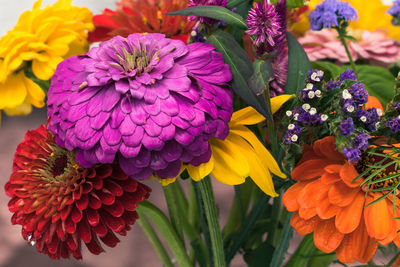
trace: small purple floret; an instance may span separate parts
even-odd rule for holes
[[[365,151],[369,146],[369,142],[368,142],[371,137],[369,134],[365,133],[360,133],[356,135],[352,143],[353,147],[362,151]]]
[[[197,6],[217,6],[226,7],[227,5],[227,0],[190,0],[188,6],[188,7]],[[202,17],[190,16],[189,19],[192,20],[198,20],[201,22],[199,23],[204,23],[210,26],[220,22],[221,21],[219,21],[215,19],[206,17]]]
[[[356,83],[352,85],[348,90],[352,96],[356,104],[361,105],[362,105],[368,102],[368,97],[369,95],[366,89],[365,88],[363,83]]]
[[[347,70],[340,74],[340,81],[350,80],[357,81],[357,79],[356,75],[353,70],[349,69],[347,69]]]
[[[354,131],[353,123],[353,119],[350,117],[340,123],[339,126],[340,133],[342,136],[347,137],[351,135]]]
[[[48,96],[49,129],[56,135],[56,140],[59,145],[70,150],[75,149],[78,163],[85,167],[89,167],[99,163],[112,163],[117,161],[128,175],[136,179],[146,179],[154,175],[163,178],[178,176],[182,164],[187,163],[198,165],[208,161],[212,155],[208,141],[212,137],[225,139],[229,131],[228,123],[233,112],[231,91],[227,83],[231,80],[232,75],[221,54],[215,51],[211,44],[199,43],[185,44],[181,41],[168,39],[163,34],[142,34],[136,33],[124,38],[117,36],[91,49],[87,54],[71,57],[59,64],[53,77]]]
[[[393,5],[388,9],[387,13],[391,15],[392,15],[392,24],[398,26],[396,25],[400,25],[400,0],[394,0],[393,3]]]
[[[348,160],[349,162],[356,163],[360,160],[361,160],[361,154],[362,154],[360,150],[355,148],[347,147],[345,147],[343,153],[344,151],[344,154]]]

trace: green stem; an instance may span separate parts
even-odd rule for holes
[[[183,242],[184,241],[182,224],[181,219],[182,214],[180,214],[178,210],[177,203],[179,203],[179,197],[177,196],[175,188],[178,181],[175,181],[175,182],[163,187],[165,199],[166,199],[168,209],[170,218],[172,225],[182,241]]]
[[[286,267],[298,267],[307,266],[307,264],[311,258],[311,256],[315,254],[317,250],[314,244],[313,240],[313,236],[314,235],[310,234],[306,236],[305,236],[302,241],[299,245],[294,253],[289,260],[285,266]]]
[[[205,214],[207,219],[211,242],[214,262],[214,267],[224,267],[225,265],[223,244],[221,231],[219,226],[218,215],[210,178],[207,176],[197,183],[199,187],[202,200],[204,207]]]
[[[154,224],[158,229],[168,244],[179,265],[184,267],[188,266],[192,266],[189,256],[188,256],[183,243],[174,229],[168,219],[162,211],[148,201],[141,201],[136,210],[142,216],[146,215],[151,219]]]
[[[143,214],[139,212],[138,213],[140,217],[137,221],[138,223],[141,227],[152,245],[154,249],[161,261],[163,265],[164,266],[169,267],[173,267],[173,265],[169,257],[169,256],[161,242],[151,225],[144,214]]]
[[[336,30],[337,30],[339,37],[340,40],[345,49],[347,55],[352,69],[358,78],[356,67],[356,66],[352,57],[349,49],[345,39],[345,31],[341,30],[337,28]]]

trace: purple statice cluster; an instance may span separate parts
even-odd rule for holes
[[[392,119],[386,121],[385,126],[389,127],[391,132],[392,133],[396,133],[400,131],[400,115]]]
[[[287,145],[299,143],[302,141],[298,133],[305,137],[309,135],[313,140],[328,136],[335,136],[338,146],[338,150],[342,152],[350,162],[356,163],[360,159],[362,154],[369,146],[369,141],[372,135],[376,134],[379,126],[382,110],[375,108],[364,109],[364,107],[368,100],[369,96],[364,84],[358,81],[356,75],[351,69],[342,72],[338,78],[325,82],[324,79],[324,72],[319,70],[313,70],[308,73],[305,87],[299,91],[297,102],[294,109],[286,112],[289,118],[289,122],[285,134],[284,141]],[[400,130],[400,115],[397,123]],[[396,106],[400,111],[400,104]]]
[[[285,133],[284,140],[286,144],[294,143],[298,143],[300,139],[300,135],[305,127],[314,127],[322,124],[326,122],[328,118],[328,115],[323,113],[318,112],[317,105],[319,104],[318,101],[323,95],[321,89],[321,87],[324,75],[324,72],[320,70],[313,70],[308,73],[306,87],[300,90],[299,97],[300,101],[300,105],[296,107],[292,110],[286,112],[287,117],[293,122],[289,124]]]
[[[387,13],[391,15],[392,17],[392,24],[398,26],[396,25],[400,25],[400,0],[394,0],[393,3],[393,5],[388,9]]]
[[[312,30],[317,31],[321,30],[323,28],[332,28],[332,26],[337,27],[342,23],[351,20],[356,20],[358,16],[356,11],[349,3],[336,0],[326,0],[317,6],[315,10],[311,12],[309,17]]]
[[[226,7],[227,5],[227,0],[190,0],[188,4],[188,7],[197,6],[217,6]],[[217,23],[219,23],[219,21],[218,20],[206,17],[202,17],[190,16],[189,19],[192,20],[199,20],[200,23],[202,23],[212,26]]]

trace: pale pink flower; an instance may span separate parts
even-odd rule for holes
[[[363,30],[357,33],[359,41],[348,41],[349,50],[354,60],[367,60],[371,63],[375,63],[379,65],[387,65],[396,62],[400,56],[400,44],[397,40],[387,37],[387,33],[382,30],[377,30],[372,32],[367,30]],[[338,40],[336,31],[326,29],[319,31],[307,31],[303,37],[299,38],[299,42],[304,48],[310,60],[313,61],[332,59],[340,63],[348,63],[349,61],[345,50],[339,39]]]

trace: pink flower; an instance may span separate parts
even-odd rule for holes
[[[388,38],[386,33],[384,31],[378,30],[372,32],[367,30],[362,30],[359,35],[358,42],[352,41],[348,41],[349,49],[354,60],[362,59],[381,65],[385,65],[396,62],[400,56],[400,43],[394,39]],[[348,63],[348,58],[345,49],[338,38],[336,32],[328,29],[324,29],[320,31],[307,31],[305,35],[298,40],[302,45],[311,61],[315,61],[327,59],[333,59],[341,63]]]

